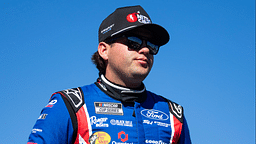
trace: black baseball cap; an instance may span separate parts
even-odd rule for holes
[[[169,40],[169,35],[166,29],[159,25],[155,24],[152,23],[152,21],[149,16],[146,12],[142,7],[138,5],[139,6],[133,6],[117,8],[113,13],[103,20],[99,28],[98,36],[99,42],[101,42],[107,39],[115,36],[122,33],[133,30],[134,29],[140,27],[142,27],[148,30],[152,33],[153,37],[154,44],[156,44],[160,46],[165,45]]]

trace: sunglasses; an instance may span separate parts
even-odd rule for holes
[[[160,46],[156,45],[152,43],[147,40],[137,37],[133,36],[129,36],[123,35],[122,37],[125,37],[127,41],[126,41],[125,45],[126,45],[130,48],[134,50],[140,50],[142,48],[143,42],[144,41],[146,42],[146,46],[149,50],[149,53],[153,55],[156,55],[158,53]],[[119,38],[121,37],[119,37],[117,38],[112,39],[108,41],[107,42],[107,43],[112,42]]]

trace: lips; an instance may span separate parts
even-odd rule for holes
[[[148,59],[146,58],[136,58],[135,60],[143,61],[147,63],[148,63]]]
[[[139,62],[137,63],[140,63],[143,67],[147,67],[149,64],[149,60],[146,58],[136,58],[135,60]]]
[[[142,59],[137,59],[139,60],[146,61],[147,63],[148,59],[144,58],[146,59],[140,58]]]

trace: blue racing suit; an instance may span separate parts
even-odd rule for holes
[[[96,144],[100,143],[105,144],[140,144],[144,143],[151,144],[168,144],[170,143],[187,144],[191,143],[189,132],[186,120],[183,115],[183,108],[179,105],[153,93],[146,90],[143,84],[139,89],[133,90],[116,85],[110,82],[102,75],[96,83],[78,88],[66,90],[53,94],[48,104],[41,112],[41,114],[35,124],[29,137],[28,144],[90,144]]]

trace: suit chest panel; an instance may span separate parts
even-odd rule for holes
[[[97,139],[98,143],[126,144],[145,143],[169,143],[171,134],[171,128],[168,107],[166,110],[162,110],[160,106],[156,105],[152,108],[148,109],[144,107],[139,103],[135,103],[134,105],[125,105],[118,101],[111,98],[106,95],[104,95],[94,99],[85,99],[86,104],[90,119],[90,123],[92,128],[92,134],[90,137],[92,140]]]

